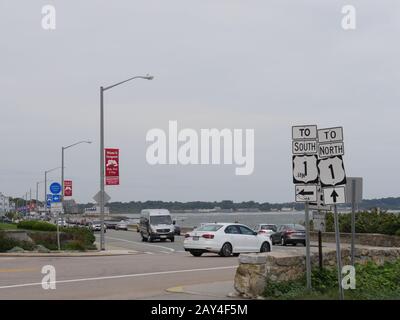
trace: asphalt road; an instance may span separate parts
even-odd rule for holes
[[[0,300],[7,299],[174,299],[212,299],[213,297],[205,295],[201,296],[189,296],[182,294],[169,293],[165,290],[172,287],[179,287],[193,285],[210,285],[220,282],[232,281],[238,264],[238,257],[223,258],[213,254],[207,254],[197,258],[183,251],[183,237],[176,237],[175,243],[167,242],[142,243],[139,233],[128,231],[120,231],[108,230],[106,234],[106,250],[127,249],[137,251],[135,255],[95,257],[0,257]],[[41,272],[44,265],[54,266],[56,271],[56,290],[43,290],[41,282],[44,276]],[[288,250],[284,247],[274,246],[272,250]],[[296,250],[305,250],[300,245]]]

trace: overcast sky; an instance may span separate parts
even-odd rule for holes
[[[136,80],[105,93],[105,146],[121,148],[120,186],[106,187],[113,201],[147,200],[206,201],[229,199],[237,201],[250,200],[275,202],[294,201],[291,165],[291,125],[316,124],[320,127],[344,126],[345,158],[347,176],[364,176],[364,198],[399,196],[400,46],[400,2],[396,0],[355,1],[257,0],[148,0],[138,1],[62,0],[56,1],[0,0],[0,155],[0,191],[11,196],[21,196],[31,189],[35,193],[36,182],[44,180],[44,171],[61,165],[61,147],[86,138],[94,142],[90,145],[81,145],[66,151],[66,178],[73,179],[75,199],[80,202],[92,201],[92,197],[99,189],[99,86],[106,86],[132,76],[150,73],[156,77],[153,81]],[[203,165],[199,166],[149,165],[146,161],[146,133],[153,128],[168,129],[168,120],[178,120],[178,129],[225,128],[255,129],[255,170],[251,176],[235,176],[235,165]],[[342,8],[345,4],[353,4],[357,11],[357,30],[346,31],[341,28]],[[41,27],[42,5],[53,4],[56,9],[56,30],[46,31]],[[49,174],[51,180],[59,180],[60,170]],[[43,183],[39,190],[43,198]]]

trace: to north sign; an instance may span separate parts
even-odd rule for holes
[[[307,184],[318,183],[317,155],[308,155],[298,156],[294,155],[293,158],[293,182],[296,184]]]
[[[329,158],[318,160],[318,168],[320,181],[322,187],[331,186],[341,185],[346,184],[346,178],[343,160],[341,156],[336,156]]]
[[[318,147],[318,154],[319,158],[324,158],[342,155],[344,155],[344,143],[342,142],[337,142],[335,143],[327,143],[319,144]]]
[[[343,141],[343,128],[341,127],[334,127],[336,128],[331,128],[319,129],[318,132],[318,142],[321,143],[334,142],[338,142]]]
[[[292,139],[295,140],[310,140],[317,139],[317,126],[315,125],[306,125],[304,126],[293,126],[292,129]]]
[[[295,188],[295,196],[296,202],[302,202],[317,201],[317,186],[315,185],[296,185]]]

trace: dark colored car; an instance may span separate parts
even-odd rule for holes
[[[284,224],[279,226],[278,225],[277,231],[271,235],[271,240],[273,244],[280,244],[284,246],[288,244],[298,245],[297,244],[297,243],[301,243],[305,246],[306,245],[305,234],[305,227],[301,225],[297,224]]]
[[[175,235],[181,235],[181,230],[180,226],[179,226],[175,224],[174,225],[174,231]]]
[[[4,216],[0,217],[0,222],[3,223],[10,223],[14,222],[10,219]]]

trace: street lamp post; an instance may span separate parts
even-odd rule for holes
[[[67,146],[66,147],[62,147],[62,152],[61,169],[61,178],[62,194],[61,201],[63,206],[64,196],[64,151],[67,149],[83,143],[91,144],[92,143],[91,141],[83,140]]]
[[[101,250],[105,250],[104,224],[104,191],[105,187],[104,174],[104,118],[104,91],[108,90],[122,84],[135,79],[140,79],[151,80],[155,77],[148,75],[144,76],[135,76],[107,87],[100,87],[100,201],[99,205],[100,207],[101,225],[100,248]]]

